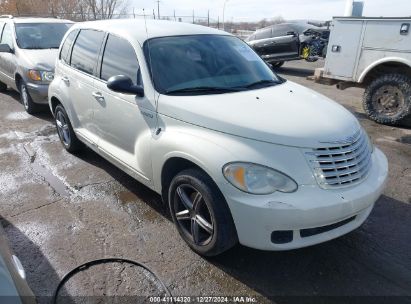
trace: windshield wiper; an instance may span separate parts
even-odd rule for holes
[[[281,82],[273,80],[260,80],[242,87],[242,88],[246,88],[248,89],[259,86],[268,85],[270,84],[274,85],[282,83]]]
[[[172,90],[168,90],[164,93],[168,94],[189,93],[220,93],[235,92],[242,91],[242,88],[233,88],[204,86],[202,86],[197,87],[193,87],[178,89]]]

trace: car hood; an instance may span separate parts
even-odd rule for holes
[[[58,49],[20,49],[19,52],[20,53],[21,65],[28,69],[32,69],[50,71],[54,71],[56,59],[58,55]]]
[[[324,96],[297,84],[288,81],[283,84],[271,87],[247,91],[223,94],[195,96],[171,96],[161,95],[158,104],[158,113],[192,124],[217,131],[255,140],[277,144],[299,147],[318,147],[321,143],[338,141],[348,138],[358,131],[360,127],[358,120],[347,110],[342,106]]]

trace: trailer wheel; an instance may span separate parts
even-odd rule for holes
[[[399,74],[387,74],[374,79],[366,89],[363,98],[363,108],[367,115],[373,120],[379,123],[392,125],[400,123],[403,119],[411,113],[411,78],[405,75]]]

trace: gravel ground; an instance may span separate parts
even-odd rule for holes
[[[156,272],[175,296],[252,296],[260,303],[273,301],[277,303],[304,302],[320,303],[385,302],[389,303],[411,302],[411,128],[405,126],[397,128],[375,124],[364,115],[361,105],[362,90],[355,88],[339,91],[334,87],[316,84],[306,79],[320,63],[310,64],[301,61],[288,63],[278,72],[286,78],[311,88],[339,102],[356,115],[377,146],[382,149],[389,159],[390,169],[388,185],[369,218],[361,228],[343,237],[317,246],[286,252],[264,252],[238,246],[218,258],[205,259],[192,252],[180,238],[161,203],[161,198],[88,149],[75,156],[68,154],[59,143],[50,113],[31,116],[25,113],[16,93],[0,94],[0,217],[14,250],[20,258],[26,270],[29,284],[41,303],[47,303],[62,276],[78,265],[90,260],[108,257],[120,257],[143,262]],[[155,296],[165,294],[157,280],[141,268],[125,264],[109,264],[92,267],[70,280],[61,295],[69,295],[71,301],[100,303],[98,296]],[[129,299],[147,300],[147,298],[110,298],[116,303],[125,303]]]

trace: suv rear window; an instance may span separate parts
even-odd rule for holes
[[[81,30],[77,38],[73,48],[71,59],[71,66],[85,73],[93,75],[94,69],[96,66],[97,60],[102,42],[105,35],[105,33],[100,31],[92,30]]]

